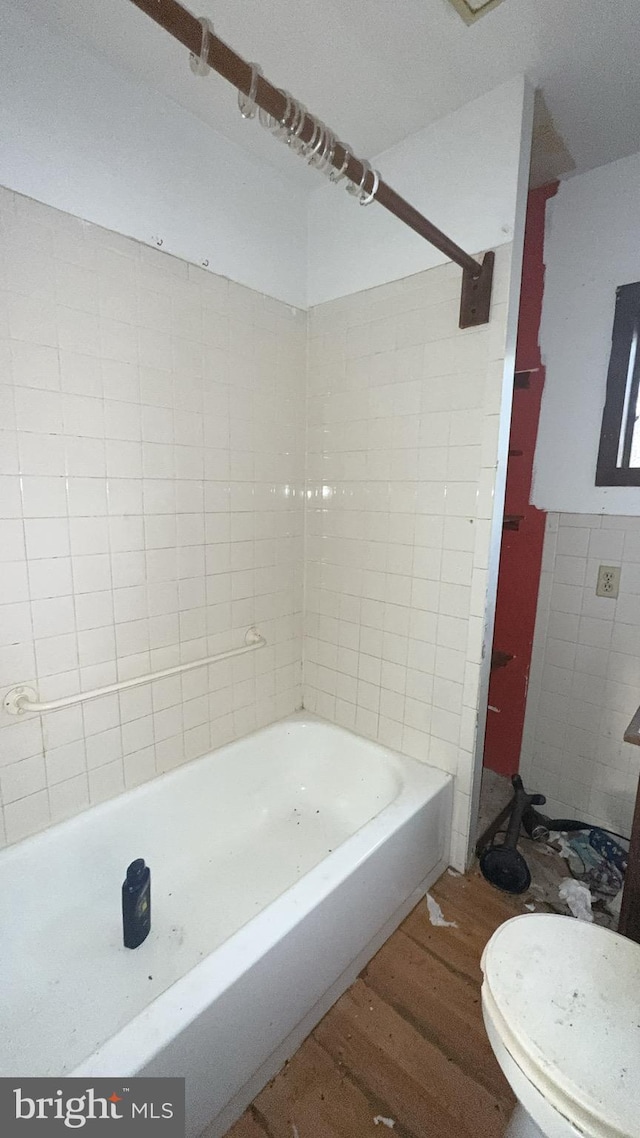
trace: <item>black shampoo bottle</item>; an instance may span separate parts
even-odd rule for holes
[[[150,871],[143,859],[136,859],[128,867],[126,877],[122,887],[122,907],[124,946],[135,950],[149,935],[151,919],[150,876]]]

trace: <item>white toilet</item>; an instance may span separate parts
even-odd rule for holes
[[[550,913],[518,916],[499,927],[486,946],[482,960],[482,1003],[485,1025],[495,1055],[519,1102],[506,1133],[506,1138],[638,1138],[640,1134],[640,946],[604,928]]]

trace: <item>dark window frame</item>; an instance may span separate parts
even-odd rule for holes
[[[617,290],[611,352],[607,378],[606,400],[603,413],[595,482],[596,486],[640,486],[640,467],[617,466],[617,462],[623,422],[631,346],[634,334],[640,327],[640,282],[620,286]],[[637,404],[640,381],[640,350],[636,356],[629,401],[632,407]],[[634,420],[628,414],[625,429],[623,455],[629,456],[633,434]]]

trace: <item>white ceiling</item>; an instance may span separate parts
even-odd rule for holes
[[[213,20],[216,32],[246,58],[260,62],[267,78],[293,92],[364,156],[377,154],[413,132],[523,72],[542,90],[547,106],[579,172],[640,150],[640,69],[637,62],[640,37],[640,0],[507,0],[472,26],[466,26],[446,0],[287,0],[190,0],[191,8]],[[17,7],[79,37],[91,49],[145,84],[161,91],[224,134],[311,190],[318,185],[317,176],[252,122],[241,120],[232,88],[216,76],[198,80],[189,70],[185,50],[127,0],[12,0]]]

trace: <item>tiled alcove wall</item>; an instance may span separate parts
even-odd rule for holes
[[[46,700],[204,656],[241,643],[247,627],[257,622],[269,645],[252,655],[58,712],[17,720],[0,712],[0,784],[7,841],[22,837],[292,711],[300,705],[304,432],[305,314],[186,263],[12,193],[0,189],[0,551],[2,582],[0,614],[0,688],[31,682]]]
[[[624,731],[640,702],[640,517],[550,513],[547,518],[543,560],[521,762],[523,776],[532,790],[547,795],[545,811],[556,817],[579,818],[629,835],[640,770],[640,748],[623,742]],[[597,570],[600,564],[621,566],[619,599],[596,597]]]
[[[450,265],[302,313],[180,261],[4,190],[0,191],[0,336],[2,427],[0,686],[32,682],[43,698],[53,698],[238,645],[248,625],[258,623],[270,646],[251,656],[38,718],[0,717],[0,780],[7,840],[13,841],[296,709],[301,703],[305,367],[308,453],[306,707],[457,775],[453,861],[462,865],[467,836],[504,346],[510,248],[499,249],[491,325],[477,331],[458,332],[459,270]]]
[[[309,315],[305,641],[305,705],[327,718],[457,775],[452,860],[461,869],[466,857],[493,498],[503,374],[510,247],[498,250],[491,323],[477,330],[458,331],[460,271],[452,264],[314,308]]]

